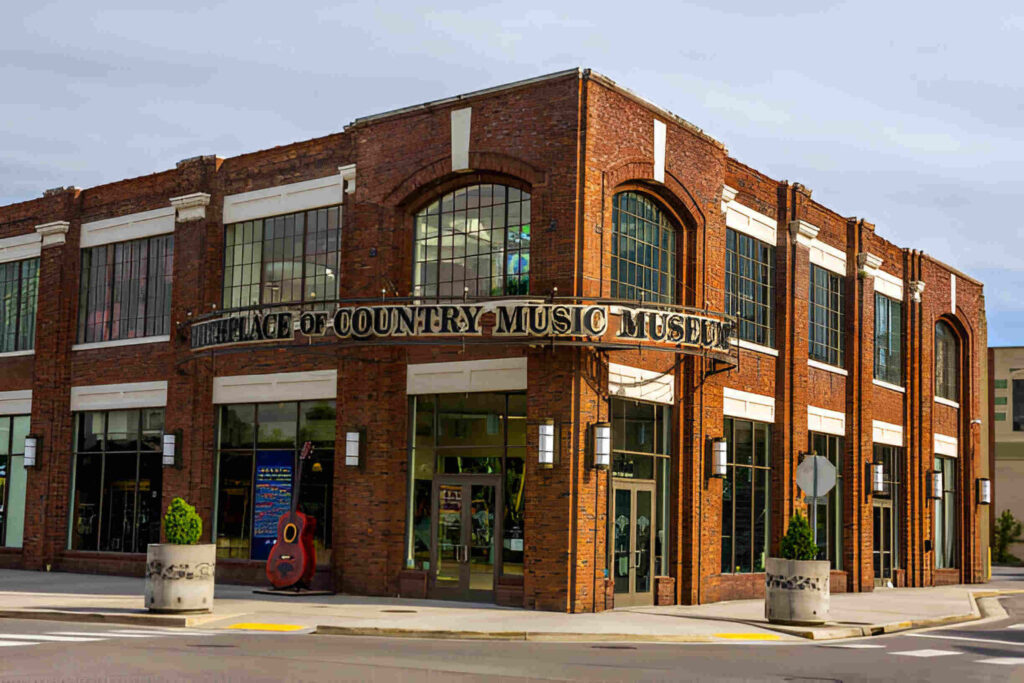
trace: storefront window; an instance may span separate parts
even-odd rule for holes
[[[832,569],[843,570],[843,488],[842,463],[843,437],[818,433],[811,433],[811,449],[818,455],[826,457],[836,469],[836,482],[834,488],[816,504],[815,516],[816,538],[819,548],[818,560],[829,560]]]
[[[942,498],[934,501],[934,530],[935,562],[936,568],[952,568],[957,566],[957,552],[958,528],[956,516],[957,502],[956,459],[948,457],[935,456],[935,471],[942,473],[943,483]]]
[[[223,303],[225,308],[232,308],[283,303],[312,303],[337,297],[341,232],[340,225],[341,207],[335,206],[231,224],[225,227],[225,241]]]
[[[492,296],[528,294],[529,289],[531,227],[531,194],[513,187],[496,184],[481,184],[458,189],[433,202],[414,217],[415,253],[414,288],[417,296],[433,297]]]
[[[39,258],[0,263],[0,353],[34,349],[39,265]]]
[[[30,416],[0,416],[0,547],[22,547],[25,509],[26,477],[24,465],[24,442],[29,430]]]
[[[670,217],[648,196],[635,192],[621,192],[613,197],[611,272],[611,296],[617,298],[663,303],[675,303],[676,230]]]
[[[98,246],[82,250],[82,266],[78,334],[78,343],[87,343],[170,334],[170,308],[173,268],[173,234]]]
[[[900,540],[899,529],[902,518],[902,494],[901,490],[903,459],[902,448],[887,445],[875,444],[873,450],[873,464],[881,464],[883,471],[883,491],[872,493],[873,521],[873,565],[875,578],[889,580],[893,579],[893,571],[900,567]]]
[[[728,451],[728,472],[723,482],[721,572],[726,573],[764,572],[769,540],[770,484],[770,425],[751,421],[724,418],[724,430]]]
[[[69,546],[73,550],[92,550],[135,553],[145,552],[147,544],[160,542],[162,480],[161,443],[164,425],[164,408],[148,408],[148,409],[76,413],[76,433]]]
[[[406,564],[408,568],[429,569],[431,556],[431,528],[433,513],[432,489],[435,475],[495,475],[501,477],[503,499],[501,561],[503,575],[523,575],[525,490],[526,394],[487,393],[416,395],[411,401],[413,436],[410,457],[410,475]]]
[[[294,471],[296,459],[307,441],[312,445],[312,453],[302,464],[298,510],[316,519],[314,538],[318,564],[330,562],[336,409],[334,400],[226,405],[220,407],[218,436],[219,442],[215,533],[218,557],[265,560],[276,538],[277,522],[281,514],[290,510],[294,488],[299,483]],[[288,496],[274,495],[284,486]]]

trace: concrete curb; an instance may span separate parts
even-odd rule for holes
[[[144,613],[133,614],[129,613],[124,614],[103,612],[75,612],[63,610],[50,610],[14,609],[12,610],[0,610],[0,618],[67,622],[78,623],[98,623],[174,627],[196,627],[217,620],[235,617],[241,615],[222,615],[206,614],[184,615],[160,615]]]
[[[709,635],[609,634],[605,633],[577,633],[510,631],[498,632],[433,630],[363,627],[347,627],[324,625],[317,625],[312,635],[324,635],[455,640],[482,640],[548,642],[624,642],[707,643],[724,641]]]

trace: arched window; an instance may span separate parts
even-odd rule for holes
[[[674,303],[675,295],[676,250],[675,227],[667,213],[663,211],[647,196],[634,192],[622,192],[613,197],[611,276],[611,297],[667,303]]]
[[[531,195],[516,188],[497,184],[480,184],[458,189],[433,202],[414,217],[415,255],[414,290],[417,296],[445,298],[460,298],[466,290],[469,296],[494,296],[527,294],[529,290]]]
[[[953,401],[958,401],[958,379],[957,375],[958,361],[958,341],[950,325],[943,321],[938,321],[935,327],[935,395]]]

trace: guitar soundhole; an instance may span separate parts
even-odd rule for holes
[[[297,536],[297,528],[295,524],[290,523],[285,526],[283,533],[283,538],[284,542],[289,543],[293,543]]]

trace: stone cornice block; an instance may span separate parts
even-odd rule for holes
[[[727,185],[723,185],[722,193],[721,208],[724,213],[728,204],[734,200],[738,193],[738,190]]]
[[[67,221],[55,221],[35,226],[36,232],[42,236],[42,248],[50,246],[58,246],[66,243],[66,237],[71,224]]]
[[[809,247],[811,246],[821,229],[801,219],[791,220],[789,226],[792,235],[798,244]]]
[[[910,290],[913,301],[917,302],[921,302],[922,294],[925,288],[925,282],[918,280],[910,282]]]
[[[353,194],[356,186],[356,164],[350,164],[345,166],[340,166],[338,169],[342,179],[344,194]]]
[[[197,192],[181,196],[171,198],[170,202],[176,211],[176,222],[180,223],[194,220],[205,219],[206,211],[206,206],[210,203],[211,195],[207,193]]]
[[[860,273],[868,277],[875,277],[883,262],[882,258],[869,252],[862,252],[857,255],[858,268]]]

